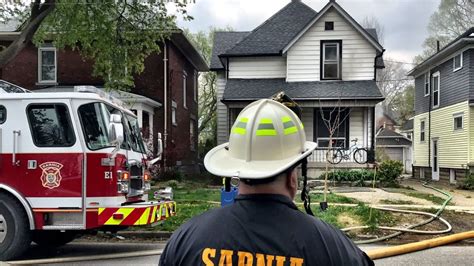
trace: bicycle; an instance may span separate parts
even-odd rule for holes
[[[358,139],[356,138],[350,141],[355,143],[346,150],[342,150],[341,148],[333,148],[327,152],[326,157],[328,162],[332,164],[339,164],[342,160],[343,159],[348,161],[351,155],[352,154],[354,161],[359,164],[365,164],[367,161],[367,149],[365,148],[359,148],[357,147],[357,143]]]

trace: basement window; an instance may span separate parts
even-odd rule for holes
[[[326,21],[325,24],[325,29],[326,31],[330,31],[334,30],[334,22],[330,21]]]

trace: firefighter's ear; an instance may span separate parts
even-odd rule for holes
[[[290,171],[287,171],[286,175],[286,186],[287,188],[290,192],[292,199],[296,194],[298,185],[297,172],[296,168],[295,168]]]

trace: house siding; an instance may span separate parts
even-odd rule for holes
[[[415,116],[414,121],[414,136],[413,140],[414,150],[414,166],[422,166],[426,167],[430,166],[429,159],[429,145],[431,145],[431,139],[437,138],[439,147],[439,164],[440,168],[465,168],[469,160],[469,147],[470,116],[470,111],[468,101],[464,101],[447,107],[437,109],[431,112],[431,135],[429,129],[429,121],[428,112]],[[463,113],[464,117],[463,122],[463,129],[455,131],[453,127],[453,114]],[[420,143],[420,121],[424,119],[426,121],[425,134],[425,141]]]
[[[474,72],[473,69],[473,65],[470,59],[474,53],[474,49],[472,49],[463,51],[463,65],[461,69],[453,73],[453,59],[452,57],[448,60],[437,66],[431,69],[431,74],[439,71],[440,75],[440,106],[437,108],[442,108],[465,101],[470,98],[474,98],[474,88],[470,87],[470,75],[472,76]],[[430,89],[430,96],[424,96],[424,76],[423,74],[415,78],[415,85],[416,89],[415,98],[415,115],[421,114],[429,111],[430,99],[432,96],[432,89]],[[451,56],[457,55],[459,53],[456,53]]]
[[[352,108],[350,113],[349,120],[350,129],[349,134],[349,139],[350,143],[349,146],[353,145],[352,139],[353,140],[357,138],[357,146],[360,147],[364,147],[366,143],[364,143],[364,115],[363,110],[365,109],[359,108]]]
[[[314,108],[302,108],[302,112],[301,121],[303,123],[306,137],[307,140],[314,140],[313,134],[314,114]]]
[[[229,63],[229,78],[240,78],[244,79],[265,78],[286,78],[286,57],[243,57],[241,58],[230,58]]]
[[[229,134],[228,121],[228,109],[226,105],[222,101],[226,83],[225,72],[220,70],[217,74],[217,131],[217,143],[220,144],[224,143],[228,141]]]
[[[287,81],[316,81],[320,80],[320,44],[321,40],[342,40],[342,80],[369,80],[374,78],[374,59],[376,55],[376,49],[340,15],[333,9],[322,16],[287,52]],[[325,21],[334,21],[334,31],[325,31],[324,28]]]

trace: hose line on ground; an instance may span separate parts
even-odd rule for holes
[[[404,232],[408,232],[420,234],[441,234],[450,232],[452,230],[452,226],[444,219],[440,215],[444,210],[453,197],[452,195],[446,192],[436,188],[428,185],[424,182],[423,186],[427,188],[432,189],[447,196],[447,198],[442,205],[438,211],[434,214],[426,212],[405,210],[399,209],[384,208],[380,207],[372,207],[372,208],[384,211],[389,211],[406,213],[426,215],[431,217],[430,218],[417,224],[411,225],[405,228],[390,227],[382,226],[377,226],[376,228],[387,230],[398,231],[389,235],[378,238],[372,239],[355,241],[356,244],[368,244],[390,239],[400,235]],[[438,219],[448,227],[446,229],[437,231],[432,231],[414,230],[413,228],[419,227],[430,223],[436,219]],[[368,226],[360,226],[358,227],[343,228],[342,231],[346,232],[351,230],[360,229],[365,229],[370,227]]]

